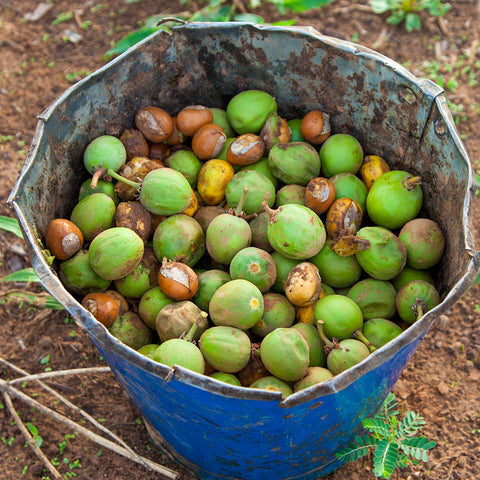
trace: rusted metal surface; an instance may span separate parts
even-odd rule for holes
[[[352,439],[363,419],[378,409],[437,316],[449,309],[474,280],[479,267],[479,254],[474,251],[472,236],[472,202],[475,188],[473,171],[447,108],[442,89],[430,81],[416,78],[395,62],[363,47],[321,35],[312,28],[258,26],[237,23],[195,24],[174,27],[172,35],[160,31],[70,89],[42,114],[24,167],[9,199],[25,233],[33,265],[45,288],[65,306],[77,323],[85,329],[146,420],[152,439],[201,479],[315,479],[339,468],[334,453]],[[282,117],[299,118],[309,110],[320,109],[329,113],[333,132],[347,132],[357,137],[367,153],[381,155],[395,168],[406,169],[422,176],[426,202],[422,214],[439,222],[448,241],[444,258],[435,273],[443,302],[388,345],[374,352],[365,361],[330,381],[294,394],[281,402],[280,394],[231,386],[181,368],[170,369],[144,357],[115,339],[63,288],[56,274],[56,265],[50,267],[42,255],[42,238],[48,224],[54,217],[70,217],[80,183],[88,176],[81,161],[84,148],[94,137],[132,126],[135,112],[144,105],[158,105],[175,115],[184,105],[201,104],[224,108],[234,94],[249,88],[264,89],[276,97]]]

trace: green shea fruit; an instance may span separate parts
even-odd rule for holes
[[[167,305],[175,301],[167,295],[157,286],[146,291],[141,297],[138,306],[138,314],[143,321],[150,329],[155,330],[155,320],[160,310]]]
[[[86,197],[95,193],[102,193],[107,195],[114,200],[116,205],[120,202],[115,192],[115,186],[112,182],[100,179],[97,181],[97,185],[95,188],[91,188],[92,178],[87,178],[81,185],[79,190],[78,201],[82,200]]]
[[[150,212],[156,215],[168,216],[181,213],[187,209],[191,204],[193,192],[192,188],[184,175],[180,172],[171,168],[166,167],[150,171],[145,177],[141,185],[139,199],[143,206]]]
[[[310,144],[306,142],[290,142],[288,143],[280,143],[273,146],[269,152],[268,157],[268,165],[273,175],[285,184],[296,184],[306,186],[311,179],[319,176],[321,165],[320,157],[316,149]]]
[[[301,133],[301,125],[302,119],[300,118],[295,118],[297,119],[292,119],[287,121],[287,123],[290,129],[291,135],[291,142],[307,142]]]
[[[364,323],[362,330],[363,334],[374,347],[379,348],[383,346],[395,338],[403,332],[402,328],[391,320],[380,318],[371,318]]]
[[[257,323],[261,318],[263,314],[264,306],[263,296],[259,289],[252,283],[246,280],[240,279],[236,279],[228,282],[218,288],[213,295],[210,301],[209,310],[210,317],[213,323],[218,326],[231,326],[243,330],[247,330]]]
[[[361,309],[364,320],[366,320],[377,317],[388,319],[392,318],[396,312],[396,291],[392,284],[388,281],[370,278],[366,278],[353,285],[348,291],[347,296],[356,302]]]
[[[281,327],[286,328],[292,326],[295,320],[295,306],[288,300],[286,296],[278,293],[270,292],[263,295],[264,303],[264,311],[262,317],[255,325],[250,328],[251,333],[263,339],[268,334],[277,328]]]
[[[267,207],[265,209],[269,214],[269,222],[267,230],[268,239],[274,249],[285,257],[298,260],[302,260],[307,259],[317,254],[323,246],[326,240],[326,231],[322,220],[311,210],[305,206],[292,204],[288,204],[280,207],[276,210],[272,210]]]
[[[261,157],[258,161],[252,164],[241,167],[238,171],[242,171],[253,170],[263,174],[271,181],[274,186],[275,190],[277,190],[279,186],[279,181],[273,174],[270,169],[268,165],[268,157]]]
[[[247,280],[256,285],[263,294],[268,291],[274,283],[276,279],[276,269],[274,260],[269,253],[264,250],[254,247],[247,247],[239,251],[232,259],[229,268],[230,277],[233,279],[242,279]]]
[[[296,392],[300,391],[318,384],[323,383],[334,377],[334,375],[326,368],[319,366],[313,366],[308,368],[307,373],[303,378],[294,383],[293,391]]]
[[[210,377],[233,386],[242,386],[241,383],[235,375],[231,373],[224,372],[220,372],[216,371],[209,375]]]
[[[366,203],[366,208],[368,215],[372,222],[378,225],[392,230],[401,228],[409,221],[417,217],[423,204],[423,193],[420,181],[420,177],[415,177],[411,174],[405,171],[399,170],[392,170],[381,175],[373,184],[368,193]]]
[[[235,373],[240,371],[246,366],[250,358],[251,344],[249,336],[243,331],[237,328],[226,326],[215,326],[209,328],[200,336],[199,347],[207,363],[215,369],[227,373]]]
[[[363,320],[362,311],[355,301],[343,295],[334,294],[326,296],[317,301],[314,307],[314,316],[316,321],[322,320],[324,322],[323,327],[323,331],[328,338],[340,340],[352,337],[353,332],[362,328],[363,324]]]
[[[288,204],[296,204],[305,206],[305,195],[306,187],[302,185],[290,184],[282,187],[277,191],[275,199],[275,207],[277,208],[283,205]]]
[[[335,200],[342,198],[349,198],[355,200],[360,205],[362,212],[366,212],[366,200],[368,193],[368,189],[364,182],[359,177],[352,173],[346,172],[334,175],[330,179],[335,188]]]
[[[145,345],[153,343],[153,331],[146,326],[141,319],[136,313],[129,311],[117,317],[113,323],[108,328],[109,332],[116,338],[126,345],[135,350],[138,350]]]
[[[432,220],[425,218],[416,218],[406,223],[400,231],[399,236],[400,241],[404,244],[407,250],[407,264],[412,267],[418,269],[427,269],[432,267],[438,263],[442,257],[445,247],[445,237],[438,223]]]
[[[331,239],[327,239],[323,247],[315,256],[311,257],[308,261],[312,263],[318,268],[322,282],[327,284],[334,288],[345,288],[351,286],[358,281],[363,271],[355,256],[354,255],[342,256],[338,255],[334,250],[330,248],[332,241]]]
[[[268,226],[268,213],[264,211],[259,214],[249,221],[249,225],[251,230],[252,235],[251,246],[257,247],[270,253],[274,250],[269,241],[267,232]]]
[[[282,380],[274,376],[265,376],[267,377],[262,377],[250,384],[249,388],[259,389],[264,390],[281,393],[282,399],[286,398],[293,393],[293,391],[289,384]]]
[[[259,213],[263,211],[262,202],[266,201],[269,207],[273,206],[275,199],[275,187],[268,177],[262,173],[254,170],[245,170],[235,173],[226,186],[225,195],[229,207],[234,208],[238,205],[241,200],[245,186],[248,187],[248,191],[244,197],[243,207],[242,210],[248,215],[255,213]]]
[[[138,353],[139,353],[151,359],[152,359],[154,351],[158,348],[159,344],[152,343],[154,344],[147,344],[138,349]]]
[[[164,163],[168,167],[178,171],[183,174],[193,189],[196,189],[198,176],[203,163],[191,150],[177,150],[166,159]]]
[[[413,324],[426,313],[440,303],[440,297],[438,292],[432,284],[421,280],[413,280],[402,287],[397,294],[396,303],[397,312],[402,320],[409,324]]]
[[[390,280],[397,276],[406,265],[407,253],[406,248],[397,236],[388,229],[380,226],[374,226],[370,227],[363,227],[357,233],[356,238],[370,241],[370,245],[367,249],[356,252],[355,256],[362,269],[371,277],[380,280]]]
[[[338,133],[330,136],[322,145],[319,152],[322,168],[325,177],[329,178],[341,173],[349,173],[356,174],[360,169],[363,159],[363,148],[357,139],[351,135]]]
[[[114,227],[102,232],[96,236],[90,245],[89,250],[89,262],[93,270],[104,279],[111,280],[116,280],[124,277],[133,271],[141,261],[144,253],[144,242],[133,230],[123,227]]]
[[[307,323],[297,323],[291,327],[296,329],[304,338],[308,345],[309,349],[309,367],[324,367],[326,364],[326,357],[324,349],[325,344],[321,338],[317,329],[315,326]]]
[[[181,339],[170,339],[160,345],[153,354],[152,360],[171,367],[177,365],[203,375],[205,372],[205,361],[203,355],[198,347],[188,341]]]
[[[229,265],[234,256],[242,249],[250,246],[252,234],[250,227],[247,221],[239,217],[228,214],[222,214],[215,217],[210,223],[206,232],[206,247],[209,254],[215,261],[221,264]]]
[[[192,300],[198,307],[204,311],[209,311],[210,300],[217,289],[232,279],[228,273],[219,269],[210,269],[197,274],[198,282],[198,289]]]
[[[413,280],[422,280],[435,285],[435,283],[432,274],[428,270],[422,269],[418,269],[411,267],[407,264],[398,275],[391,280],[391,281],[397,292],[407,283]]]
[[[236,133],[228,121],[227,111],[219,108],[209,107],[209,109],[213,115],[213,119],[211,123],[218,125],[222,128],[227,138],[228,137],[236,137]]]
[[[263,338],[260,347],[260,354],[262,362],[268,371],[274,376],[282,380],[289,382],[296,381],[304,377],[307,372],[309,364],[309,348],[307,343],[301,333],[292,328],[277,328]]]
[[[100,233],[112,227],[114,224],[116,209],[115,201],[109,196],[103,193],[95,193],[88,196],[78,202],[73,209],[71,214],[70,219],[81,231],[86,242],[90,242]]]
[[[92,140],[87,146],[84,152],[83,159],[85,168],[90,174],[94,174],[96,170],[100,168],[118,171],[122,165],[126,162],[127,155],[125,147],[119,138],[109,135],[102,135]]]
[[[104,292],[111,285],[111,280],[104,279],[95,272],[90,265],[89,260],[89,252],[85,249],[81,249],[72,257],[60,263],[59,268],[59,277],[64,287],[71,293],[84,297],[89,293]]]
[[[153,249],[156,257],[161,263],[165,257],[169,260],[180,262],[192,267],[199,261],[206,251],[206,245],[205,234],[199,222],[192,217],[184,214],[176,214],[168,217],[159,224],[156,228],[153,236]]]
[[[277,110],[277,104],[275,98],[266,92],[253,89],[240,92],[231,99],[228,104],[226,109],[227,117],[229,123],[235,131],[239,134],[251,133],[256,134],[260,132],[267,118],[270,113]]]
[[[276,269],[277,274],[275,282],[271,288],[273,292],[283,294],[285,293],[284,284],[292,268],[298,265],[302,260],[291,259],[284,256],[278,252],[274,251],[271,254],[271,255],[275,263]]]
[[[327,367],[335,376],[345,371],[359,363],[368,357],[370,354],[368,347],[359,340],[351,339],[345,339],[338,343],[337,347],[333,348],[327,357]]]

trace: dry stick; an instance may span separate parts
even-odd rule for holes
[[[64,375],[97,372],[109,372],[111,371],[109,367],[98,367],[84,368],[51,372],[46,372],[38,374],[30,375],[25,371],[5,360],[0,357],[0,362],[11,368],[18,373],[26,376],[9,381],[8,384],[12,385],[16,383],[34,380],[44,389],[92,423],[96,427],[108,435],[119,443],[123,447],[130,452],[131,455],[138,458],[138,463],[142,463],[142,457],[137,455],[121,438],[99,423],[87,413],[69,401],[56,391],[40,381],[41,378],[49,378]]]
[[[81,426],[64,416],[47,407],[26,395],[10,385],[5,381],[0,379],[0,391],[5,392],[35,408],[49,416],[53,419],[65,424],[73,430],[81,434],[105,448],[107,448],[131,460],[144,465],[161,474],[166,478],[171,479],[176,479],[179,474],[146,458],[136,455],[132,455],[130,451],[91,431],[86,428]]]
[[[22,432],[28,444],[33,451],[36,456],[43,462],[45,466],[54,478],[57,479],[62,480],[62,477],[58,471],[51,463],[41,450],[35,443],[35,441],[19,416],[16,410],[8,393],[4,390],[3,394],[6,404],[17,425]]]

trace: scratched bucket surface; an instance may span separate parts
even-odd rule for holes
[[[33,266],[44,286],[86,331],[142,414],[153,441],[201,479],[317,479],[340,467],[334,453],[352,439],[364,418],[376,412],[437,316],[449,309],[474,280],[478,269],[478,253],[474,251],[472,235],[472,202],[475,188],[473,172],[448,110],[443,90],[428,80],[416,78],[397,63],[364,47],[322,35],[312,28],[260,26],[235,23],[193,23],[175,27],[172,34],[158,32],[68,90],[39,117],[38,126],[24,166],[9,199],[25,234]],[[421,214],[437,221],[446,235],[446,254],[434,273],[442,302],[392,342],[370,355],[365,361],[327,382],[294,394],[282,401],[278,393],[231,386],[181,368],[170,368],[154,362],[117,341],[61,284],[54,269],[43,258],[41,240],[50,221],[57,217],[69,218],[81,182],[88,178],[81,159],[86,145],[95,137],[133,126],[136,111],[153,103],[175,114],[185,105],[198,104],[224,108],[234,95],[246,89],[263,89],[277,98],[280,114],[288,119],[302,117],[308,110],[319,109],[329,114],[334,133],[349,133],[359,139],[366,152],[386,157],[392,167],[406,170],[423,177],[424,209]]]

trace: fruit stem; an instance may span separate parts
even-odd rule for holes
[[[192,342],[195,335],[200,325],[200,323],[203,319],[207,318],[208,314],[206,312],[202,311],[201,311],[198,318],[184,337],[183,339],[189,342]]]
[[[102,168],[98,168],[95,172],[92,177],[92,180],[89,187],[92,189],[98,188],[97,187],[98,181],[101,177],[107,173],[107,170]]]
[[[325,346],[331,349],[335,348],[335,346],[333,342],[326,336],[323,326],[324,326],[324,321],[322,320],[318,320],[317,323],[317,329],[321,339],[322,339],[325,344]]]
[[[267,212],[269,219],[269,223],[273,223],[277,221],[277,216],[281,209],[281,207],[280,207],[276,210],[271,209],[268,204],[265,200],[261,202],[262,208],[263,206],[263,211]]]
[[[236,216],[240,216],[244,205],[249,188],[246,185],[243,189],[242,194],[238,203],[235,209],[234,210],[234,215]]]
[[[107,171],[107,175],[130,186],[138,191],[139,191],[141,184],[136,182],[131,181],[122,176],[116,172],[112,169],[109,168]]]
[[[413,190],[422,183],[422,180],[420,176],[410,176],[405,178],[401,181],[404,187],[407,191],[411,191]]]
[[[426,312],[427,308],[427,306],[423,300],[419,298],[417,298],[412,307],[413,312],[417,315],[416,321],[423,317],[423,316]]]
[[[359,328],[358,330],[357,330],[353,332],[353,336],[359,340],[366,345],[371,353],[375,351],[377,349],[368,339]]]

